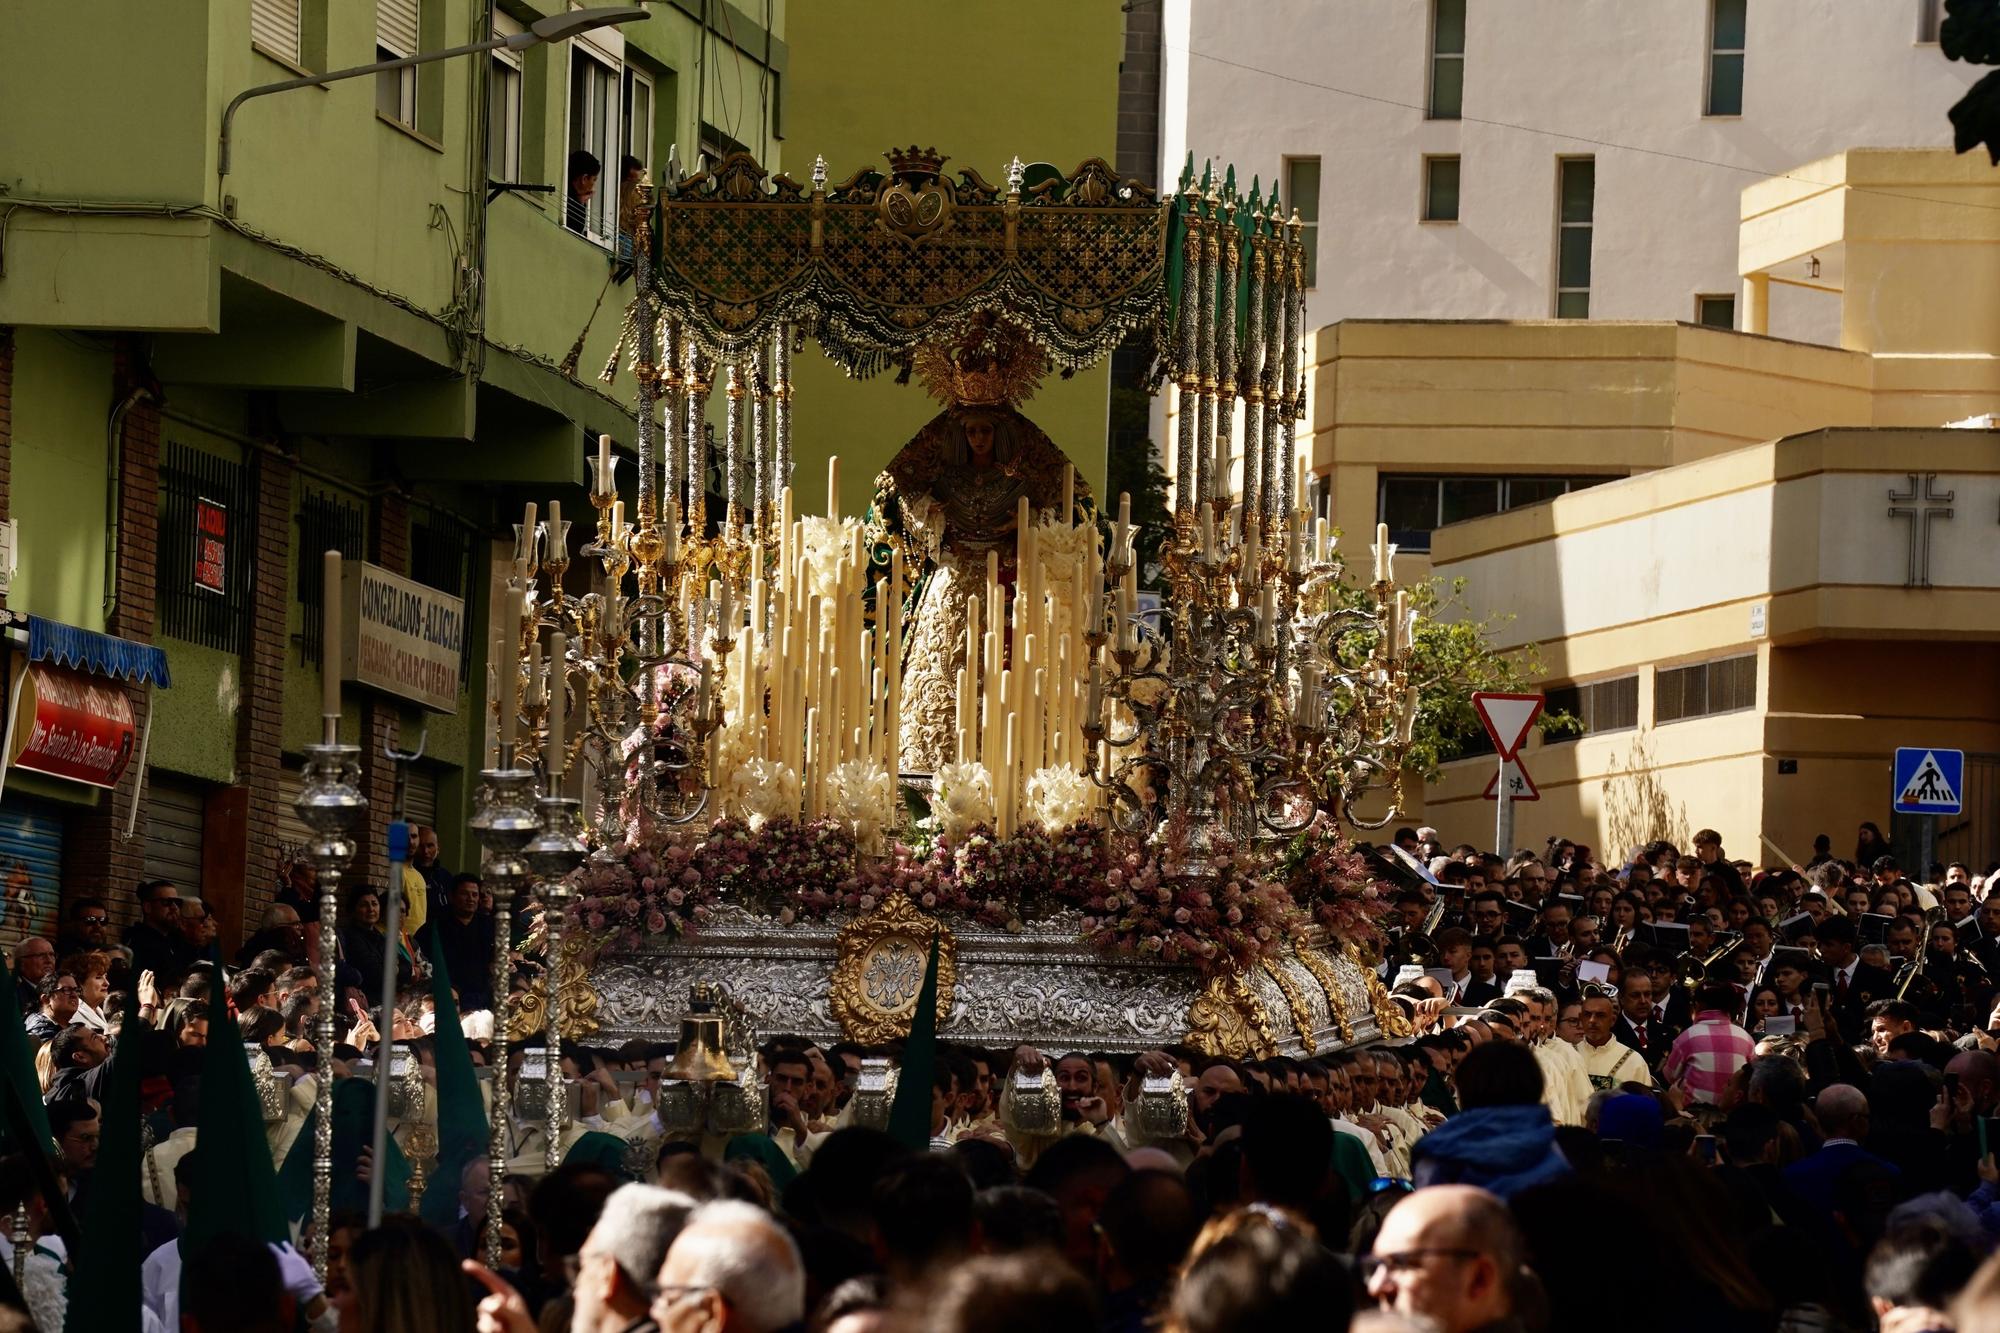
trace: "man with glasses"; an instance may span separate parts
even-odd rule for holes
[[[37,1046],[47,1043],[72,1022],[80,1001],[81,989],[75,977],[65,973],[47,976],[40,986],[37,1010],[26,1016],[24,1026],[29,1039]]]
[[[109,950],[117,946],[111,932],[108,906],[103,899],[95,897],[80,897],[69,903],[66,920],[58,938],[57,947],[59,957],[79,953]]]
[[[661,1333],[774,1333],[801,1322],[805,1315],[805,1275],[799,1250],[789,1234],[765,1211],[742,1201],[726,1200],[707,1204],[695,1210],[674,1240],[661,1267],[651,1313]]]
[[[1503,931],[1506,917],[1504,895],[1495,890],[1484,890],[1470,895],[1469,900],[1468,917],[1472,931],[1476,935],[1490,940],[1498,937]]]
[[[171,881],[151,880],[140,884],[137,891],[142,918],[125,932],[125,943],[132,956],[131,970],[134,975],[151,970],[162,989],[177,988],[195,957],[180,928],[181,908],[179,891]]]
[[[54,970],[56,959],[55,949],[47,940],[39,937],[29,937],[15,944],[12,951],[11,964],[16,979],[17,1001],[23,1014],[31,1013],[38,1004],[42,985]]]
[[[1371,1253],[1359,1262],[1368,1292],[1381,1309],[1415,1320],[1438,1333],[1473,1333],[1517,1327],[1515,1297],[1526,1249],[1518,1229],[1501,1200],[1483,1190],[1464,1185],[1439,1185],[1417,1191],[1397,1204],[1385,1218]]]

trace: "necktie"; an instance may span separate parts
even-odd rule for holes
[[[1636,1026],[1636,1034],[1639,1045],[1643,1048],[1647,1043],[1646,1029],[1647,1025],[1644,1022]]]
[[[1665,1022],[1665,1006],[1657,1005],[1653,1009],[1654,1021]]]
[[[1843,971],[1836,973],[1835,993],[1836,1001],[1844,1003],[1847,995],[1849,984],[1847,972]]]
[[[1793,1015],[1795,1022],[1803,1029],[1805,1019],[1804,1016],[1805,1012],[1803,1006],[1794,1006]]]

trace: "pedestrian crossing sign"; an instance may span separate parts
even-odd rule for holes
[[[1893,808],[1900,813],[1954,815],[1961,813],[1965,754],[1960,750],[1909,746],[1895,751]]]

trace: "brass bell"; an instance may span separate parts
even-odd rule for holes
[[[706,983],[697,983],[691,990],[689,1012],[682,1018],[679,1042],[674,1060],[665,1072],[665,1078],[703,1082],[736,1082],[737,1073],[726,1055],[723,1019],[714,1009],[713,991]]]

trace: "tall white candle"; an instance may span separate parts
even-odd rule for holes
[[[1378,523],[1376,530],[1375,559],[1375,581],[1379,583],[1387,582],[1389,578],[1389,545],[1387,525]]]
[[[596,487],[597,494],[609,493],[613,488],[614,475],[611,449],[612,441],[609,434],[600,434],[598,441]]]
[[[501,655],[498,664],[501,688],[500,738],[503,747],[511,747],[516,743],[519,715],[520,670],[516,655],[522,615],[523,593],[519,588],[509,588],[502,600],[502,628]]]
[[[827,475],[827,516],[837,520],[840,516],[840,467],[838,454],[829,457]]]
[[[543,645],[538,637],[530,641],[528,661],[528,675],[525,699],[527,705],[532,708],[540,704],[544,697],[543,672]]]
[[[323,557],[323,622],[322,653],[323,717],[338,717],[341,713],[341,680],[344,653],[341,638],[341,605],[344,594],[342,578],[342,556],[338,550],[327,550]]]
[[[552,793],[566,766],[565,728],[567,700],[565,662],[567,639],[563,632],[557,631],[551,636],[550,649],[549,698],[550,705],[545,756],[545,764]]]

